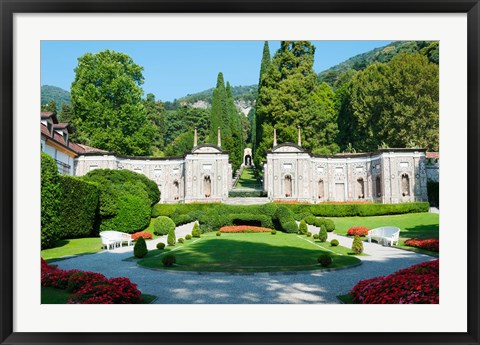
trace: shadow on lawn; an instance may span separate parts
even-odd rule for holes
[[[414,238],[425,239],[434,238],[439,239],[439,224],[423,224],[412,227],[408,227],[401,231],[400,236],[406,238]]]

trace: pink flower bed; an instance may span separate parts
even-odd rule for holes
[[[368,234],[369,229],[365,227],[361,226],[355,226],[348,229],[347,234],[349,236],[356,236],[354,235],[363,236],[367,236]]]
[[[63,289],[76,293],[69,300],[68,304],[135,304],[142,301],[141,292],[137,289],[137,285],[133,283],[127,278],[116,278],[108,279],[103,275],[99,273],[76,270],[62,270],[47,264],[42,258],[41,267],[41,286]]]
[[[419,248],[431,251],[438,252],[439,252],[439,240],[437,239],[428,239],[424,240],[418,239],[410,239],[406,241],[405,240],[405,245],[408,246]]]
[[[225,226],[220,228],[219,231],[225,233],[235,233],[254,232],[269,232],[273,229],[263,227],[251,226],[245,225],[241,225],[243,226]]]
[[[350,292],[353,296],[353,302],[361,304],[439,304],[439,260],[432,261],[412,266],[406,269],[401,270],[387,276],[363,280],[356,284]]]

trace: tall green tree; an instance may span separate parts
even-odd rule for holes
[[[349,84],[339,115],[339,143],[342,148],[346,148],[350,144],[356,151],[372,151],[381,146],[394,147],[420,147],[435,151],[439,149],[439,76],[438,65],[429,61],[427,57],[419,54],[411,54],[405,53],[397,56],[387,63],[377,63],[369,66],[364,70],[354,75]]]
[[[217,135],[218,127],[222,128],[222,124],[224,124],[224,118],[227,111],[226,106],[226,92],[224,80],[222,71],[217,75],[217,82],[216,87],[213,92],[212,99],[212,103],[210,121],[210,129],[208,142],[217,145]]]
[[[165,124],[164,107],[162,102],[155,100],[155,96],[149,92],[143,102],[146,111],[147,119],[150,124],[154,130],[151,144],[152,148],[152,152],[154,156],[161,156],[165,145],[164,140],[166,128]]]
[[[243,136],[243,130],[240,116],[244,116],[239,114],[235,105],[231,87],[228,81],[226,87],[226,93],[227,97],[226,101],[227,113],[227,124],[230,128],[229,132],[227,131],[225,135],[227,142],[226,148],[230,153],[230,159],[232,163],[232,168],[234,171],[238,169],[242,163],[245,144]],[[230,140],[229,135],[231,138]]]
[[[260,68],[259,80],[258,87],[258,92],[256,100],[256,106],[253,113],[251,125],[252,130],[251,134],[252,150],[255,158],[257,145],[258,145],[262,136],[262,125],[265,118],[258,118],[257,115],[256,109],[261,102],[259,97],[260,89],[262,86],[262,82],[270,65],[271,61],[270,51],[268,41],[265,41],[264,43],[261,63]]]
[[[302,146],[311,150],[321,150],[321,153],[334,153],[338,151],[338,147],[335,143],[337,131],[337,115],[334,105],[334,93],[327,84],[318,84],[317,77],[313,69],[315,48],[309,41],[282,41],[279,49],[274,56],[262,80],[256,109],[257,123],[257,139],[258,145],[254,159],[257,166],[265,157],[270,147],[273,126],[277,129],[278,142],[292,141],[296,143],[296,134],[297,126],[302,127]]]
[[[75,72],[75,78],[71,88],[71,97],[74,114],[72,121],[77,131],[77,137],[79,141],[95,147],[128,155],[151,155],[151,143],[154,133],[154,129],[147,117],[146,111],[141,98],[143,93],[141,86],[144,81],[142,73],[143,68],[135,63],[128,55],[114,51],[106,50],[96,54],[88,53],[80,57]]]

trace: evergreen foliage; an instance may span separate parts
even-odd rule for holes
[[[162,156],[162,152],[164,148],[165,144],[164,140],[166,132],[165,116],[163,103],[155,100],[155,95],[148,93],[143,103],[146,112],[147,120],[151,127],[155,129],[152,136],[151,151],[154,156]]]
[[[143,91],[140,86],[145,82],[142,73],[143,68],[135,63],[127,54],[106,50],[96,54],[88,53],[80,57],[75,72],[75,78],[71,87],[71,99],[74,112],[72,122],[76,129],[78,141],[94,147],[127,155],[152,155],[151,145],[155,130],[151,125],[141,98]]]
[[[251,140],[252,144],[252,151],[254,158],[256,155],[256,149],[261,140],[262,132],[262,125],[264,121],[264,118],[257,118],[256,109],[259,105],[261,101],[258,96],[262,82],[265,77],[268,68],[271,62],[270,50],[269,48],[268,41],[265,41],[264,44],[262,58],[260,67],[260,71],[256,104],[256,106],[253,111],[251,128],[252,128]]]
[[[129,233],[133,233],[137,231],[142,230],[149,225],[152,204],[158,202],[160,194],[156,183],[150,180],[146,176],[131,171],[125,170],[96,169],[81,178],[87,181],[96,182],[100,190],[98,220],[100,230],[114,230]]]
[[[201,233],[199,225],[196,221],[193,227],[192,232],[192,234],[191,232],[192,237],[197,237],[198,239],[201,235]]]
[[[61,233],[59,234],[61,239],[68,239],[86,237],[94,235],[94,225],[96,213],[99,203],[99,191],[97,186],[93,183],[85,181],[79,178],[68,176],[60,176],[61,202],[60,214],[61,224]]]
[[[305,221],[306,220],[301,220],[299,226],[299,233],[303,235],[305,235],[308,231],[308,227]]]
[[[51,248],[60,237],[61,221],[61,217],[60,213],[61,209],[61,196],[60,179],[57,166],[53,158],[42,152],[41,155],[41,249]]]
[[[319,237],[319,241],[322,242],[326,242],[327,238],[328,238],[327,229],[324,223],[320,226]]]
[[[364,248],[363,246],[363,242],[359,236],[357,235],[355,235],[352,245],[352,248],[351,248],[354,253],[359,254],[363,253]]]
[[[153,222],[153,224],[154,234],[158,236],[170,234],[170,231],[175,230],[175,224],[172,219],[169,218],[164,216],[158,216]]]
[[[135,243],[134,248],[134,256],[138,258],[142,258],[146,256],[148,253],[148,251],[146,243],[144,238],[143,237],[139,237]]]
[[[175,229],[170,229],[170,231],[168,233],[167,242],[169,246],[174,246],[176,244],[176,240]]]

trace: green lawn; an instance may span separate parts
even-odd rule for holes
[[[269,233],[249,233],[229,234],[225,233],[217,237],[215,233],[203,234],[201,238],[188,241],[181,247],[175,248],[170,251],[176,258],[177,265],[169,269],[188,271],[248,272],[264,272],[308,270],[323,269],[317,262],[319,254],[329,254],[333,256],[333,263],[330,268],[352,265],[360,262],[359,258],[349,255],[344,255],[351,250],[341,247],[331,247],[325,243],[325,250],[320,243],[314,243],[311,239],[293,234],[288,234],[277,232],[276,236]],[[164,268],[161,261],[164,252],[156,250],[150,252],[145,258],[139,261],[140,265],[153,268]]]
[[[46,287],[41,287],[41,304],[67,304],[69,299],[73,294],[61,289]],[[157,297],[152,295],[146,294],[142,294],[142,299],[143,299],[141,304],[149,304]]]
[[[102,250],[101,240],[98,236],[93,238],[69,239],[57,241],[54,248],[46,249],[41,251],[41,257],[46,260],[56,259],[61,258],[65,256],[86,254],[98,252]]]
[[[257,180],[254,174],[253,169],[252,167],[244,167],[244,168],[240,177],[235,187],[237,188],[248,189],[257,189],[261,190],[263,188],[262,187],[261,183]]]
[[[349,228],[353,226],[364,226],[370,229],[385,226],[395,226],[401,229],[399,247],[410,250],[423,253],[437,255],[439,254],[436,253],[415,248],[404,245],[404,241],[410,238],[428,239],[431,238],[439,239],[439,215],[432,213],[413,213],[409,214],[385,216],[365,217],[353,217],[331,218],[335,223],[335,232],[342,235],[346,235]]]

